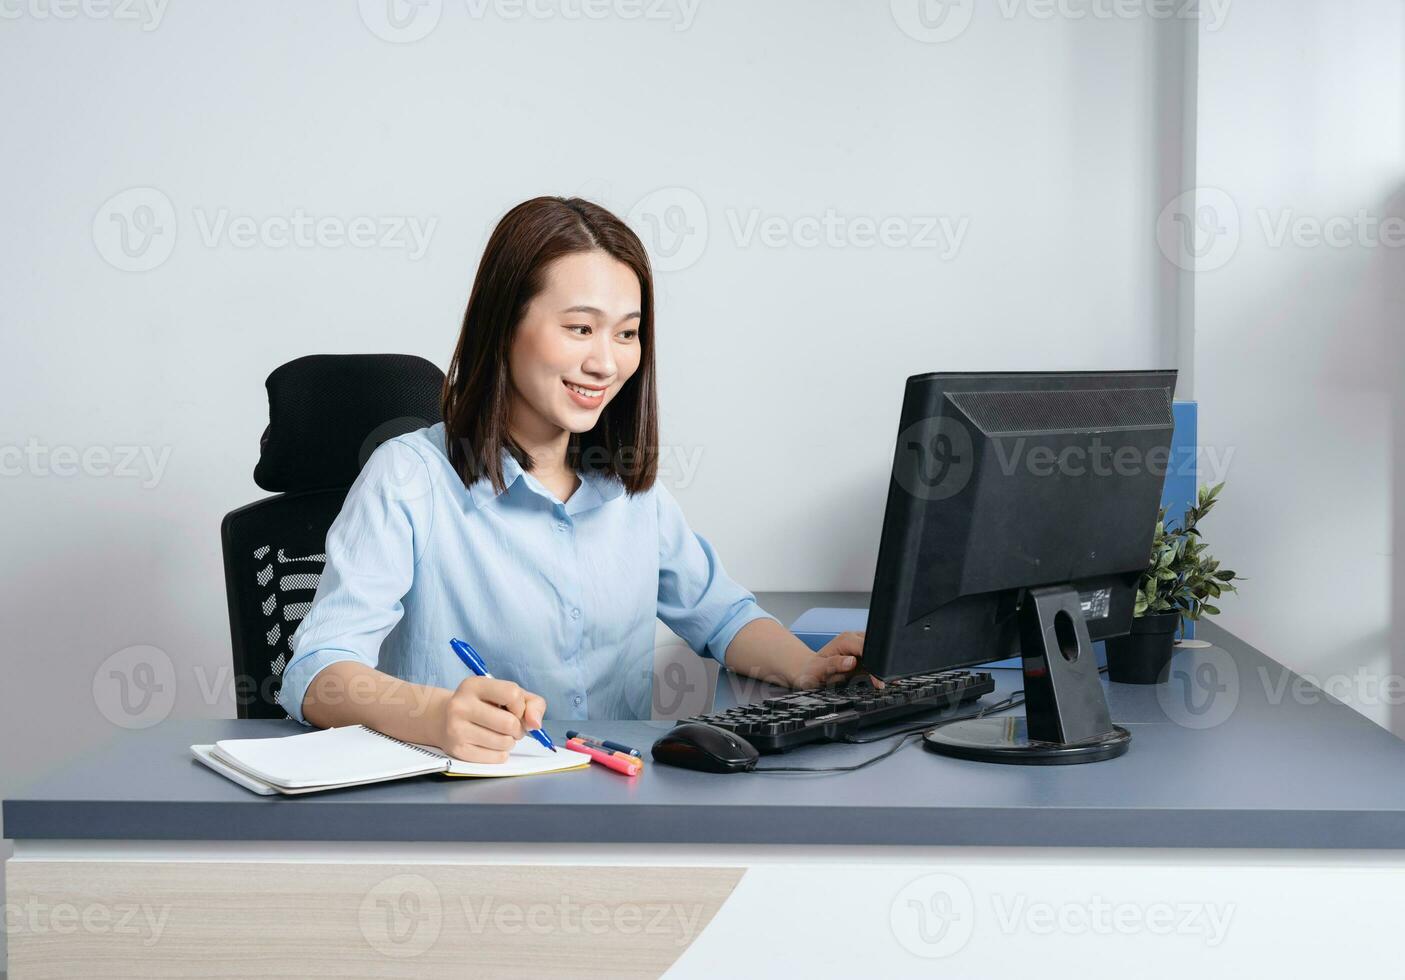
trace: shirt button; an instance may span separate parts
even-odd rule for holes
[[[579,619],[580,615],[580,610],[577,608],[573,608],[570,613],[572,619]]]
[[[563,521],[558,521],[556,524],[556,529],[560,531],[564,531],[568,529],[567,523]]]
[[[582,696],[574,696],[574,704],[579,705],[582,703]]]

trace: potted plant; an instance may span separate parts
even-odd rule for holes
[[[1130,635],[1109,639],[1106,644],[1109,679],[1120,683],[1155,684],[1166,678],[1177,629],[1183,619],[1194,621],[1221,611],[1214,603],[1223,593],[1236,591],[1236,572],[1220,568],[1220,563],[1209,554],[1198,525],[1214,506],[1225,483],[1199,488],[1196,503],[1186,511],[1179,526],[1167,527],[1165,507],[1159,511],[1149,565],[1138,583]]]

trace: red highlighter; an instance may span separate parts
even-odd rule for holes
[[[619,756],[613,753],[606,753],[594,748],[577,738],[573,738],[566,741],[567,747],[587,755],[594,761],[609,768],[626,775],[637,776],[642,770],[642,764],[637,763],[631,764]]]

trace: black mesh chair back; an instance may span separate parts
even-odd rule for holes
[[[240,508],[224,516],[221,532],[232,642],[237,713],[239,718],[285,718],[288,714],[278,700],[282,673],[292,655],[292,636],[312,604],[325,562],[325,537],[362,465],[376,447],[390,438],[440,421],[441,371],[430,362],[408,355],[313,355],[281,365],[267,379],[271,419],[263,437],[255,481],[262,489],[284,492]]]

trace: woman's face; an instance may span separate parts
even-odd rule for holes
[[[639,367],[641,353],[639,337],[641,298],[639,281],[629,267],[600,250],[568,254],[547,265],[544,288],[530,303],[518,327],[509,355],[509,370],[514,391],[513,424],[526,434],[547,440],[563,429],[577,434],[592,430],[606,406]]]

